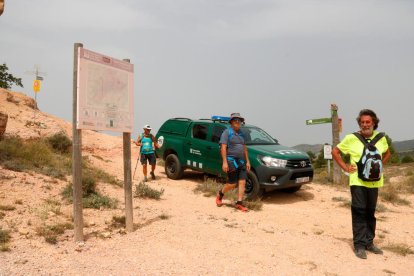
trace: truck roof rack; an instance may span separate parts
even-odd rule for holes
[[[192,119],[183,117],[176,117],[171,119],[179,120],[183,120],[192,121]]]

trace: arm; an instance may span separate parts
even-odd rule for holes
[[[222,166],[222,170],[226,173],[228,172],[228,168],[227,155],[227,144],[221,144],[221,155],[223,162]]]
[[[356,166],[351,164],[346,164],[343,160],[341,156],[341,153],[337,146],[332,150],[332,154],[333,158],[342,169],[346,172],[351,173],[356,171]]]
[[[245,144],[244,146],[244,154],[246,162],[246,167],[247,171],[250,171],[251,166],[250,163],[249,159],[248,154],[247,146]]]
[[[159,148],[158,142],[157,141],[154,135],[152,135],[152,139],[154,146],[155,149]]]
[[[135,142],[134,142],[136,146],[141,146],[142,145],[141,140],[140,134]]]
[[[382,161],[384,165],[387,163],[391,155],[391,153],[389,149],[387,149],[387,150],[382,156]]]

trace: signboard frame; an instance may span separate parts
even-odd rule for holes
[[[134,70],[134,65],[126,61],[124,61],[79,47],[78,52],[77,90],[77,116],[76,129],[83,129],[110,131],[128,133],[132,133],[134,124],[134,80],[133,76]]]

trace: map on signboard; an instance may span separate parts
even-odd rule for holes
[[[77,129],[107,130],[121,132],[132,132],[133,128],[133,64],[80,48],[78,56],[78,84]]]

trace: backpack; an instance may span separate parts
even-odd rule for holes
[[[232,139],[234,134],[234,130],[230,127],[229,129],[229,133],[227,146],[229,146],[231,142],[231,138]],[[243,138],[244,141],[245,139],[242,131],[240,130],[241,131],[237,134]]]
[[[370,141],[366,139],[359,133],[355,132],[354,134],[364,145],[362,155],[360,159],[357,163],[358,172],[358,176],[362,181],[372,182],[377,181],[381,179],[383,169],[382,156],[378,150],[375,145],[379,140],[385,136],[385,133],[382,132],[378,134]]]

